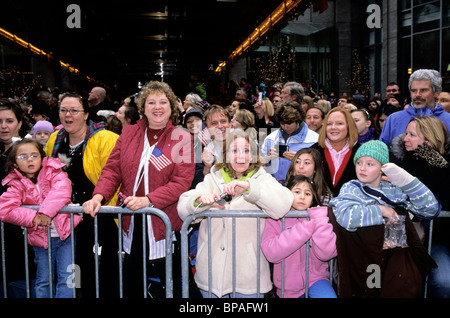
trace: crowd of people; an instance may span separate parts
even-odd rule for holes
[[[34,284],[33,297],[73,297],[65,282],[69,274],[66,270],[71,263],[71,240],[76,241],[75,262],[82,270],[81,288],[77,288],[77,298],[95,297],[94,258],[94,216],[98,216],[99,244],[102,249],[99,275],[100,297],[118,297],[117,217],[113,215],[98,213],[103,205],[123,205],[133,212],[151,206],[168,214],[176,238],[186,217],[211,209],[262,210],[268,218],[240,218],[236,220],[236,251],[232,251],[233,223],[230,217],[215,218],[209,222],[199,217],[191,226],[189,251],[192,267],[190,297],[230,297],[233,291],[236,297],[305,297],[305,274],[308,267],[309,297],[325,298],[348,297],[421,297],[427,276],[428,297],[450,298],[450,237],[447,232],[448,220],[437,217],[441,210],[450,210],[450,202],[446,194],[450,172],[449,160],[450,94],[442,90],[442,78],[436,70],[420,69],[410,75],[408,97],[395,82],[387,83],[385,99],[379,94],[369,97],[359,93],[337,95],[293,81],[252,86],[244,79],[230,87],[224,105],[208,101],[207,92],[198,85],[181,100],[167,83],[151,80],[135,94],[114,105],[107,103],[107,90],[94,86],[86,98],[77,93],[40,90],[28,101],[5,97],[0,99],[1,180],[0,219],[5,225],[4,239],[8,282],[23,282],[23,252],[16,243],[23,236],[22,227],[28,228],[29,255],[33,257]],[[142,263],[147,262],[147,276],[157,277],[162,284],[151,291],[153,298],[163,295],[165,276],[165,226],[158,217],[127,213],[122,215],[124,258],[124,297],[142,297]],[[181,277],[179,272],[180,240],[174,241],[174,297],[181,296]],[[74,218],[75,235],[71,238],[69,215],[57,212],[65,205],[81,205],[85,214]],[[51,233],[51,251],[54,273],[53,291],[49,291],[47,227]],[[281,219],[291,210],[307,210],[309,218],[287,218],[284,225]],[[430,256],[425,248],[430,220],[435,220]],[[380,268],[379,284],[369,284],[370,269],[374,264]],[[334,279],[330,280],[329,260],[336,262]],[[38,212],[21,206],[40,205]],[[307,267],[306,244],[311,248]],[[257,227],[261,230],[259,254]],[[232,264],[233,252],[237,262]]]

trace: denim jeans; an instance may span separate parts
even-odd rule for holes
[[[316,282],[308,288],[308,297],[311,298],[337,298],[336,294],[329,280],[324,279],[316,281]],[[303,295],[298,298],[303,298],[306,296],[304,295]]]
[[[438,267],[431,270],[428,277],[428,292],[427,297],[432,298],[450,298],[450,253],[448,248],[444,245],[432,245],[431,252],[431,256],[435,261]]]
[[[58,298],[72,298],[72,288],[69,287],[68,281],[69,277],[72,273],[71,244],[72,236],[69,236],[64,242],[58,237],[51,237],[52,275],[53,297]],[[49,271],[48,250],[40,247],[34,247],[35,257],[34,261],[35,261],[37,267],[36,274],[36,281],[35,286],[36,298],[50,298],[49,281]]]

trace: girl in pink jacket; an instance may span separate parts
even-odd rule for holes
[[[51,230],[51,242],[52,266],[57,278],[53,295],[58,298],[65,298],[72,297],[72,290],[69,278],[72,272],[70,214],[57,212],[71,201],[72,186],[66,172],[62,171],[63,164],[57,158],[47,158],[41,145],[35,139],[24,139],[15,143],[7,159],[5,167],[8,174],[1,183],[9,187],[0,197],[0,220],[9,223],[28,228],[28,244],[34,247],[35,261],[37,267],[35,289],[37,298],[46,298],[50,297],[49,286],[48,255],[48,241],[47,226]],[[22,207],[22,205],[40,205],[39,211]],[[74,227],[81,221],[80,215],[74,215]]]
[[[310,239],[309,262],[309,298],[336,298],[336,294],[329,280],[329,270],[328,261],[337,255],[336,248],[336,237],[331,225],[328,221],[326,206],[317,206],[320,202],[314,186],[309,179],[301,175],[290,178],[287,186],[294,195],[294,201],[292,205],[292,210],[307,210],[310,220],[306,218],[285,218],[285,229],[282,228],[282,220],[266,219],[266,225],[262,236],[261,247],[268,261],[274,263],[273,281],[276,288],[278,296],[282,296],[282,263],[284,260],[284,297],[291,298],[304,297],[306,284],[306,244]]]

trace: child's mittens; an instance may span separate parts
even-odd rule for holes
[[[310,219],[315,219],[323,217],[327,217],[328,209],[328,207],[324,206],[319,206],[317,207],[309,208],[307,211],[309,215]]]
[[[410,183],[414,180],[415,177],[402,168],[393,163],[388,163],[384,165],[383,165],[381,169],[388,178],[390,179],[391,183],[395,185],[395,186],[402,187]]]

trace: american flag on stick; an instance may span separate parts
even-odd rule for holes
[[[162,151],[157,147],[155,147],[149,159],[149,160],[158,171],[160,171],[166,167],[172,164],[172,161],[166,157]]]
[[[202,143],[205,146],[210,142],[211,138],[211,136],[207,127],[206,127],[198,134],[198,138]]]

